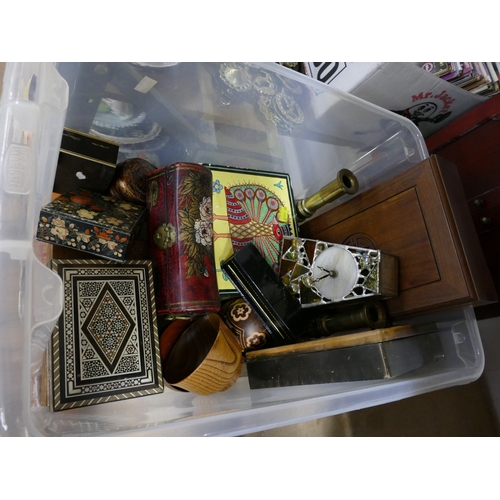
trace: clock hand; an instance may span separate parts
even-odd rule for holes
[[[325,279],[326,278],[331,278],[330,274],[322,274],[324,275],[319,277],[314,280],[313,279],[313,283],[317,283],[317,282]],[[326,269],[322,269],[322,271],[326,271]],[[317,267],[320,269],[322,268]]]
[[[319,269],[329,274],[327,275],[330,276],[331,278],[335,278],[339,275],[338,274],[336,270],[329,270],[324,268],[320,266],[318,266],[318,270]]]
[[[318,278],[313,281],[314,283],[319,281],[327,277],[330,277],[329,274],[326,274]]]

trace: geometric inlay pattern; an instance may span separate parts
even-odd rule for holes
[[[122,353],[125,348],[134,328],[135,322],[110,285],[106,283],[97,297],[94,306],[82,326],[82,330],[103,362],[108,368],[110,372],[114,371]]]
[[[127,261],[119,264],[110,261],[88,260],[54,260],[51,267],[63,278],[64,294],[64,305],[62,314],[52,336],[52,408],[56,411],[163,392],[156,314],[151,261]]]

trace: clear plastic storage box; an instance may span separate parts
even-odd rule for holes
[[[485,360],[472,307],[414,319],[437,321],[445,357],[420,369],[390,380],[328,384],[272,389],[250,390],[245,371],[230,390],[207,397],[166,390],[162,394],[54,413],[43,403],[44,355],[55,323],[62,310],[62,288],[60,279],[45,264],[44,247],[33,241],[40,207],[50,201],[63,126],[89,133],[98,132],[121,138],[120,159],[142,155],[158,166],[180,161],[193,161],[290,173],[295,198],[304,198],[335,178],[338,169],[351,168],[359,178],[361,191],[426,158],[428,154],[420,131],[408,120],[273,63],[259,64],[209,63],[66,63],[57,65],[41,63],[10,63],[6,65],[0,111],[0,188],[0,266],[2,281],[0,304],[0,428],[3,435],[65,436],[138,435],[186,436],[238,435],[385,403],[450,386],[468,383],[481,376]],[[118,117],[129,124],[134,133],[124,136],[114,120]],[[273,84],[283,97],[272,105],[268,95]]]

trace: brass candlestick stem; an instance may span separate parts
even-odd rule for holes
[[[385,305],[382,301],[372,299],[361,304],[351,305],[343,310],[341,309],[335,312],[319,316],[310,322],[307,336],[316,338],[329,336],[335,333],[342,331],[368,327],[372,329],[383,328],[387,326],[389,321]]]
[[[323,187],[316,193],[307,198],[300,200],[296,203],[297,219],[299,223],[304,221],[312,216],[320,208],[327,204],[332,202],[345,194],[355,194],[359,188],[359,184],[355,175],[349,169],[341,169],[338,173],[336,179]]]

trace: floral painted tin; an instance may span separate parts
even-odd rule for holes
[[[148,175],[146,193],[147,207],[149,212],[148,235],[153,260],[158,313],[174,317],[188,317],[209,312],[218,312],[220,308],[220,300],[216,277],[213,238],[212,187],[212,173],[207,166],[191,163],[178,163],[155,170]]]
[[[68,247],[104,258],[122,262],[125,258],[127,248],[141,224],[146,213],[146,208],[136,204],[121,201],[108,196],[82,189],[75,189],[60,196],[42,208],[39,219],[36,236],[38,240],[52,244]]]

